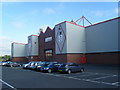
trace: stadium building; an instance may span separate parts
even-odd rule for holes
[[[119,22],[120,17],[119,17],[112,19],[98,23],[89,25],[90,26],[84,26],[84,22],[83,25],[80,25],[73,21],[69,22],[70,21],[65,21],[55,25],[56,26],[52,29],[49,27],[48,26],[45,32],[43,32],[41,31],[39,35],[40,36],[30,36],[28,39],[28,44],[23,45],[21,51],[17,52],[17,47],[13,45],[12,46],[12,57],[14,58],[13,61],[15,61],[16,55],[17,53],[17,58],[26,56],[27,54],[28,61],[56,61],[62,63],[70,62],[79,63],[83,63],[102,64],[117,64],[119,63],[118,59],[120,55],[120,46],[119,48],[120,43],[118,40],[118,38],[120,38],[119,34],[120,32],[118,26],[120,26],[118,22]],[[31,39],[31,37],[34,37],[34,39]],[[24,48],[27,47],[27,49]],[[86,17],[81,17],[84,18]],[[32,41],[32,45],[31,43]]]

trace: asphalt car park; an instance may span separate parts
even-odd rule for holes
[[[22,69],[22,67],[2,67],[2,78],[0,82],[2,83],[2,88],[11,88],[15,89],[22,88],[119,88],[120,86],[120,76],[118,70],[119,72],[119,68],[118,66],[106,65],[102,65],[86,64],[85,66],[84,64],[85,70],[84,72],[80,72],[68,74],[65,73],[61,74],[58,72],[49,73],[45,73],[37,71],[32,70]]]

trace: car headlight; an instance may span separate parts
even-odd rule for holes
[[[68,71],[68,68],[64,69],[67,71]]]

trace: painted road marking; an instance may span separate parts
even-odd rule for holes
[[[74,76],[71,77],[79,77],[90,76],[99,75],[97,74],[91,74],[90,75],[86,75]]]
[[[114,82],[116,83],[111,83],[114,85],[118,85],[120,82]],[[119,86],[120,86],[120,85],[119,84]]]
[[[118,75],[114,75],[110,76],[107,76],[96,78],[91,79],[94,80],[106,78],[113,77],[117,76]]]
[[[107,75],[111,75],[120,76],[120,75],[110,74],[101,73],[97,73],[95,74]],[[88,74],[92,73],[91,74],[96,72],[82,72],[85,73],[90,73]]]
[[[91,76],[91,75],[105,75],[105,77],[93,78],[93,79],[80,79],[80,78],[76,78],[76,77],[79,77],[79,76],[68,76],[72,74],[59,74],[59,75],[55,73],[55,74],[54,73],[43,73],[43,72],[40,72],[40,74],[46,74],[46,75],[56,76],[56,77],[64,77],[64,78],[75,79],[75,80],[83,80],[83,81],[87,81],[87,82],[101,83],[102,84],[112,85],[112,86],[120,86],[120,85],[118,85],[118,82],[115,82],[115,83],[103,82],[103,81],[95,81],[94,79],[102,79],[102,78],[107,78],[107,77],[115,77],[115,76],[120,76],[120,75],[114,75],[114,74],[105,74],[106,73],[82,72],[82,73],[74,73],[74,74],[88,74],[88,75],[80,75],[80,76]],[[28,70],[31,71],[31,70]],[[90,74],[90,75],[89,75]],[[107,76],[106,76],[107,75]]]
[[[1,78],[0,81],[5,84],[11,88],[15,90],[18,90],[16,88],[2,80]]]
[[[90,82],[97,83],[110,85],[115,86],[120,86],[120,85],[119,85],[116,83],[111,83],[107,82],[97,81],[90,79],[82,79],[70,76],[66,76],[53,74],[49,73],[42,73],[40,74],[44,74],[58,77],[62,77],[72,79],[85,81]],[[97,75],[99,73],[94,73]],[[118,75],[114,75],[112,76],[116,76]]]

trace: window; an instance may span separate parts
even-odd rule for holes
[[[69,66],[78,66],[78,64],[72,63],[73,64],[69,64]]]
[[[46,39],[45,37],[45,42],[47,42],[52,41],[52,37],[47,37]]]
[[[45,52],[45,56],[48,57],[52,57],[52,50],[46,50]]]

